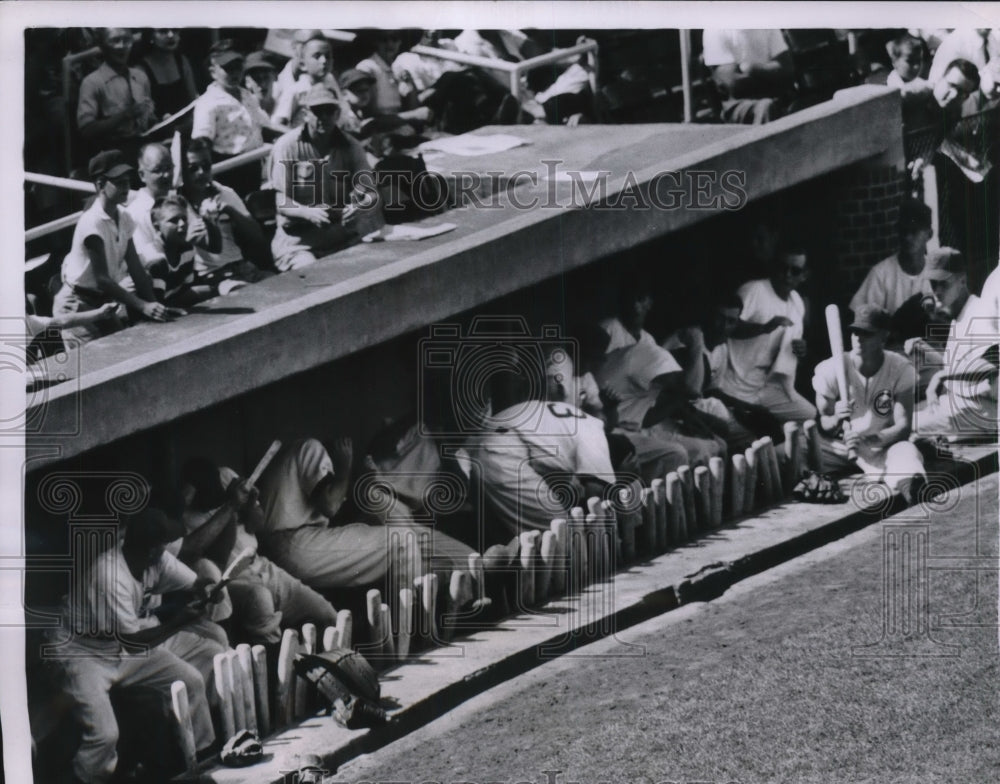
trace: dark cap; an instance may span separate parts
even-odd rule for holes
[[[293,42],[298,45],[303,45],[312,40],[321,40],[326,41],[328,40],[325,34],[320,29],[297,29],[293,35]]]
[[[901,202],[897,227],[900,234],[916,230],[932,228],[932,215],[930,207],[918,199],[909,198]]]
[[[890,327],[890,316],[885,310],[877,306],[865,304],[859,306],[849,329],[853,331],[875,332],[882,331],[889,331]]]
[[[373,76],[358,69],[352,68],[343,72],[338,79],[340,86],[344,88],[349,89],[362,82],[367,82],[372,85],[376,80]]]
[[[126,537],[136,537],[150,544],[166,544],[184,536],[184,526],[181,521],[171,517],[159,509],[148,507],[138,512],[125,517],[126,527]]]
[[[227,40],[214,44],[209,53],[212,62],[219,65],[224,68],[228,65],[238,60],[243,62],[244,58],[240,52],[231,47],[231,42]]]
[[[967,271],[964,257],[961,252],[953,248],[945,247],[928,252],[923,273],[924,277],[929,280],[936,280],[940,281],[949,279],[952,275],[964,275]]]
[[[257,69],[267,69],[272,71],[276,71],[275,67],[263,52],[255,51],[248,55],[245,60],[245,71],[251,71]]]
[[[133,170],[132,166],[127,162],[122,152],[116,149],[100,152],[89,161],[88,172],[91,179],[102,177],[112,179]]]
[[[300,103],[305,106],[311,108],[325,105],[340,106],[340,102],[335,94],[322,84],[316,84],[300,99]]]

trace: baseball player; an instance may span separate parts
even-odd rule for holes
[[[835,469],[851,466],[850,451],[856,451],[856,465],[870,478],[885,482],[893,492],[901,491],[910,503],[916,502],[925,480],[922,456],[909,439],[914,399],[915,373],[909,359],[884,349],[891,317],[882,308],[860,304],[851,326],[851,351],[844,356],[850,400],[839,399],[835,358],[826,359],[816,367],[813,380],[825,466]]]

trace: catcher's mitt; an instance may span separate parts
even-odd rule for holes
[[[328,700],[333,708],[333,716],[337,723],[350,729],[375,726],[387,722],[387,715],[380,705],[380,686],[377,675],[362,655],[352,650],[339,648],[319,654],[299,654],[294,661],[295,671],[314,685],[319,693]]]
[[[254,764],[263,758],[263,748],[260,740],[254,732],[247,730],[241,730],[229,739],[220,752],[220,759],[223,764],[232,767],[242,767]]]

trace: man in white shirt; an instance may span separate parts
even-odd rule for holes
[[[802,339],[806,312],[804,303],[796,289],[807,277],[807,257],[801,251],[791,251],[780,255],[772,264],[772,277],[747,282],[736,292],[744,304],[739,323],[728,342],[730,361],[718,380],[719,389],[728,396],[744,403],[763,407],[781,421],[803,421],[814,418],[816,414],[814,406],[794,389],[794,384],[798,360],[806,354],[806,342]]]
[[[895,254],[877,263],[868,273],[849,305],[856,314],[861,306],[867,305],[879,308],[890,314],[894,336],[899,339],[923,336],[927,322],[926,307],[932,303],[933,298],[930,283],[923,275],[928,240],[932,237],[931,210],[925,203],[911,198],[901,203],[898,223],[899,249]]]
[[[786,99],[794,85],[794,70],[791,56],[780,30],[705,29],[703,35],[703,63],[712,70],[712,77],[723,97],[723,122],[743,124],[762,124],[778,118],[786,111]]]
[[[940,354],[921,342],[912,348],[921,353],[920,362],[938,368],[927,387],[927,400],[918,407],[914,416],[915,429],[920,435],[941,436],[951,440],[986,436],[994,440],[997,430],[997,352],[996,311],[987,302],[969,292],[965,259],[959,251],[944,247],[929,256],[924,272],[931,282],[938,310],[953,318],[944,353]]]
[[[1000,56],[1000,29],[989,29],[961,28],[953,31],[944,38],[935,53],[927,79],[933,85],[945,75],[949,65],[956,60],[966,60],[972,63],[981,71],[991,58]]]

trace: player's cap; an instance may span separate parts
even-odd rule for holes
[[[152,544],[166,544],[182,537],[185,533],[183,523],[179,520],[171,517],[159,509],[148,507],[140,511],[125,517],[126,527],[126,536],[138,536]]]
[[[241,53],[233,48],[232,40],[224,39],[212,45],[209,51],[209,55],[211,62],[225,68],[225,67],[238,61],[243,61],[244,57]]]
[[[303,45],[312,40],[318,40],[327,41],[327,38],[321,29],[297,29],[293,35],[293,42],[298,45]]]
[[[355,68],[351,68],[343,72],[338,79],[340,86],[346,89],[352,89],[356,86],[366,82],[373,85],[376,79],[371,75]]]
[[[953,248],[945,247],[928,252],[923,273],[925,279],[942,281],[950,279],[953,275],[964,275],[967,271],[964,256],[960,251]]]
[[[316,84],[300,99],[300,103],[306,107],[313,108],[325,105],[340,107],[340,102],[335,94],[322,84]]]
[[[275,67],[263,52],[255,51],[248,55],[245,61],[245,69],[247,72],[264,69],[275,71]]]
[[[113,179],[133,170],[133,168],[126,160],[122,152],[116,149],[100,152],[89,160],[88,172],[91,179],[102,177]]]
[[[889,331],[890,327],[890,316],[885,310],[877,306],[864,304],[859,306],[849,329],[853,331],[868,332]]]
[[[901,202],[897,227],[900,234],[922,229],[932,229],[932,213],[930,207],[918,199],[908,198]]]

